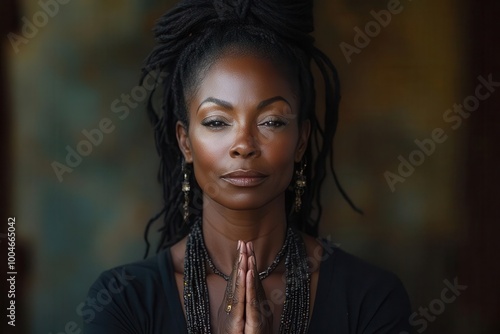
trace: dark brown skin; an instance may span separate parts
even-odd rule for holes
[[[291,84],[271,61],[251,56],[232,56],[228,55],[215,62],[205,76],[188,104],[190,122],[188,131],[182,123],[177,123],[177,136],[180,148],[187,163],[192,163],[196,179],[203,192],[203,232],[206,246],[217,268],[227,274],[232,273],[229,282],[208,270],[207,284],[209,290],[212,332],[217,333],[278,333],[285,289],[284,262],[280,264],[270,276],[261,282],[257,274],[270,265],[283,244],[286,230],[285,192],[293,177],[295,162],[300,162],[307,146],[310,129],[310,124],[306,121],[298,125],[299,102]],[[321,246],[312,238],[304,236],[308,255],[319,262],[313,268],[311,283],[311,312],[314,303],[321,252]],[[172,247],[173,256],[179,293],[182,301],[184,255],[186,238]],[[228,302],[231,301],[231,311],[226,313]]]

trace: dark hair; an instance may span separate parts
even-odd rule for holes
[[[311,125],[311,137],[304,157],[308,163],[305,172],[309,184],[302,198],[303,205],[300,212],[290,214],[289,222],[301,231],[316,237],[322,210],[321,202],[321,188],[329,165],[338,189],[353,209],[359,212],[341,187],[333,168],[332,144],[337,125],[340,89],[337,71],[327,56],[314,46],[314,39],[310,34],[313,30],[312,1],[299,1],[281,0],[277,1],[205,0],[183,0],[159,19],[154,31],[158,44],[146,60],[142,80],[153,71],[162,71],[163,81],[155,89],[162,88],[161,107],[155,108],[154,98],[155,90],[151,93],[148,104],[148,114],[154,127],[156,147],[160,158],[159,180],[163,187],[164,205],[163,210],[149,221],[145,231],[145,239],[147,244],[146,257],[149,251],[148,232],[153,223],[163,215],[163,225],[160,229],[161,235],[157,250],[170,246],[188,234],[191,224],[184,223],[181,209],[185,197],[181,191],[183,176],[181,165],[182,155],[177,143],[175,127],[179,120],[188,127],[187,102],[203,74],[215,61],[228,53],[249,54],[267,58],[277,64],[285,64],[286,70],[296,84],[300,99],[300,111],[299,122],[309,118]],[[316,113],[315,103],[316,95],[311,67],[314,61],[323,78],[325,91],[325,109],[322,127]],[[201,213],[201,190],[190,172],[191,194],[191,216]],[[286,211],[292,212],[294,193],[286,192]]]

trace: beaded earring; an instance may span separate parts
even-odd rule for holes
[[[307,184],[306,180],[306,176],[304,174],[305,169],[307,165],[307,163],[303,159],[299,170],[296,170],[296,179],[294,187],[295,193],[295,203],[294,208],[295,212],[299,212],[301,208],[302,203],[302,199],[301,198],[304,192],[305,188]]]
[[[183,217],[184,223],[187,223],[189,215],[189,195],[190,189],[189,176],[189,172],[187,168],[185,163],[183,161],[182,166],[182,168],[183,180],[181,189],[184,194],[183,213]]]

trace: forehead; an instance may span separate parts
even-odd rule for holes
[[[218,59],[208,68],[200,82],[197,90],[193,99],[199,101],[209,97],[215,97],[233,103],[256,100],[262,100],[276,96],[282,96],[296,103],[297,99],[289,73],[286,73],[285,66],[281,66],[270,60],[264,57],[252,55],[238,55],[231,54],[222,56]]]

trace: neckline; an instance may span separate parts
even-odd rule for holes
[[[180,292],[177,285],[173,263],[171,249],[167,248],[164,252],[164,256],[158,258],[160,268],[163,268],[162,273],[162,283],[164,287],[166,299],[173,304],[169,308],[171,313],[174,317],[178,327],[181,332],[187,332],[187,325],[185,316],[180,298]],[[328,297],[328,294],[319,292],[321,289],[326,287],[328,282],[332,279],[333,266],[330,263],[334,258],[337,251],[327,254],[329,257],[320,263],[318,281],[313,309],[309,321],[308,332],[314,327],[315,319],[318,315],[319,309]],[[324,244],[320,243],[323,250],[323,255],[326,250]],[[330,264],[325,266],[325,262]],[[173,294],[176,298],[171,298]]]

